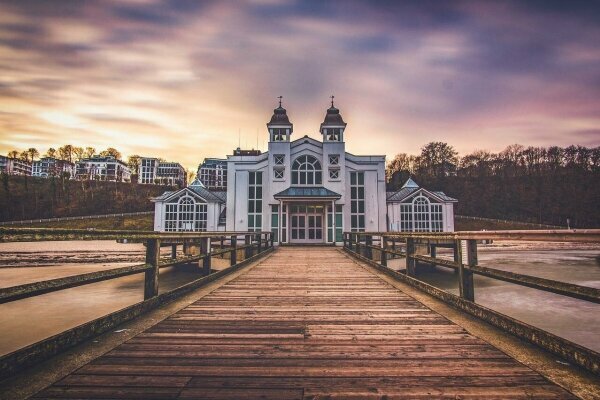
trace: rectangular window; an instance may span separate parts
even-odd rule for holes
[[[279,223],[278,225],[279,215],[279,206],[277,205],[272,205],[271,208],[271,231],[273,236],[273,240],[276,244],[279,240],[278,239],[278,231]]]
[[[360,231],[365,231],[365,199],[364,176],[364,172],[351,172],[350,176],[351,184],[351,231],[355,232]]]
[[[277,165],[283,165],[285,160],[285,155],[277,154],[275,155],[274,156],[274,164]]]
[[[335,216],[335,242],[343,242],[343,205],[336,205],[335,208],[336,209]],[[333,240],[333,221],[332,208],[330,204],[327,208],[327,240],[330,244]]]
[[[329,155],[329,161],[330,165],[339,165],[339,155]]]
[[[443,230],[443,222],[442,205],[440,204],[431,204],[431,231],[434,232],[442,232]]]
[[[413,230],[412,204],[400,204],[400,231],[405,232],[412,232]]]
[[[284,177],[284,171],[285,170],[281,169],[274,168],[273,171],[274,179],[283,179]]]
[[[248,201],[248,231],[262,231],[262,172],[258,171],[250,171],[249,174]]]
[[[330,179],[339,179],[339,169],[334,169],[330,168],[329,171],[329,175]]]

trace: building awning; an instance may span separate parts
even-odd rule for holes
[[[290,187],[285,190],[274,195],[274,199],[297,199],[301,198],[306,199],[306,198],[315,199],[340,199],[341,195],[323,187]]]

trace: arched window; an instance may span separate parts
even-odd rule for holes
[[[297,158],[292,165],[292,185],[318,185],[322,184],[322,175],[321,164],[315,157],[308,155],[304,155]]]
[[[165,225],[165,231],[207,231],[207,204],[198,202],[193,198],[187,195],[166,204]]]
[[[419,232],[430,232],[430,204],[429,200],[425,197],[420,195],[416,197],[413,201],[413,211],[414,231]]]

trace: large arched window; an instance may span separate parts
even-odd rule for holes
[[[187,195],[166,204],[165,223],[165,231],[207,231],[207,204],[198,202],[193,198]]]
[[[304,155],[297,158],[292,165],[292,185],[318,185],[322,184],[322,171],[320,162],[315,157],[308,155]]]
[[[419,232],[430,232],[430,204],[429,200],[425,197],[420,195],[416,197],[413,201],[413,211],[414,231]]]

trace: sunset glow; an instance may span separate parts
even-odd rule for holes
[[[112,1],[7,1],[0,3],[0,154],[36,146],[41,152],[67,143],[101,149],[116,147],[126,156],[132,154],[162,157],[194,169],[204,157],[223,157],[237,147],[266,149],[266,124],[281,94],[297,138],[306,134],[316,138],[332,93],[348,125],[346,139],[349,152],[392,155],[400,152],[415,153],[428,141],[446,141],[463,154],[478,149],[497,151],[514,142],[529,145],[600,145],[600,10],[595,2],[369,2],[365,1],[315,2],[278,0],[238,2],[118,0]]]

